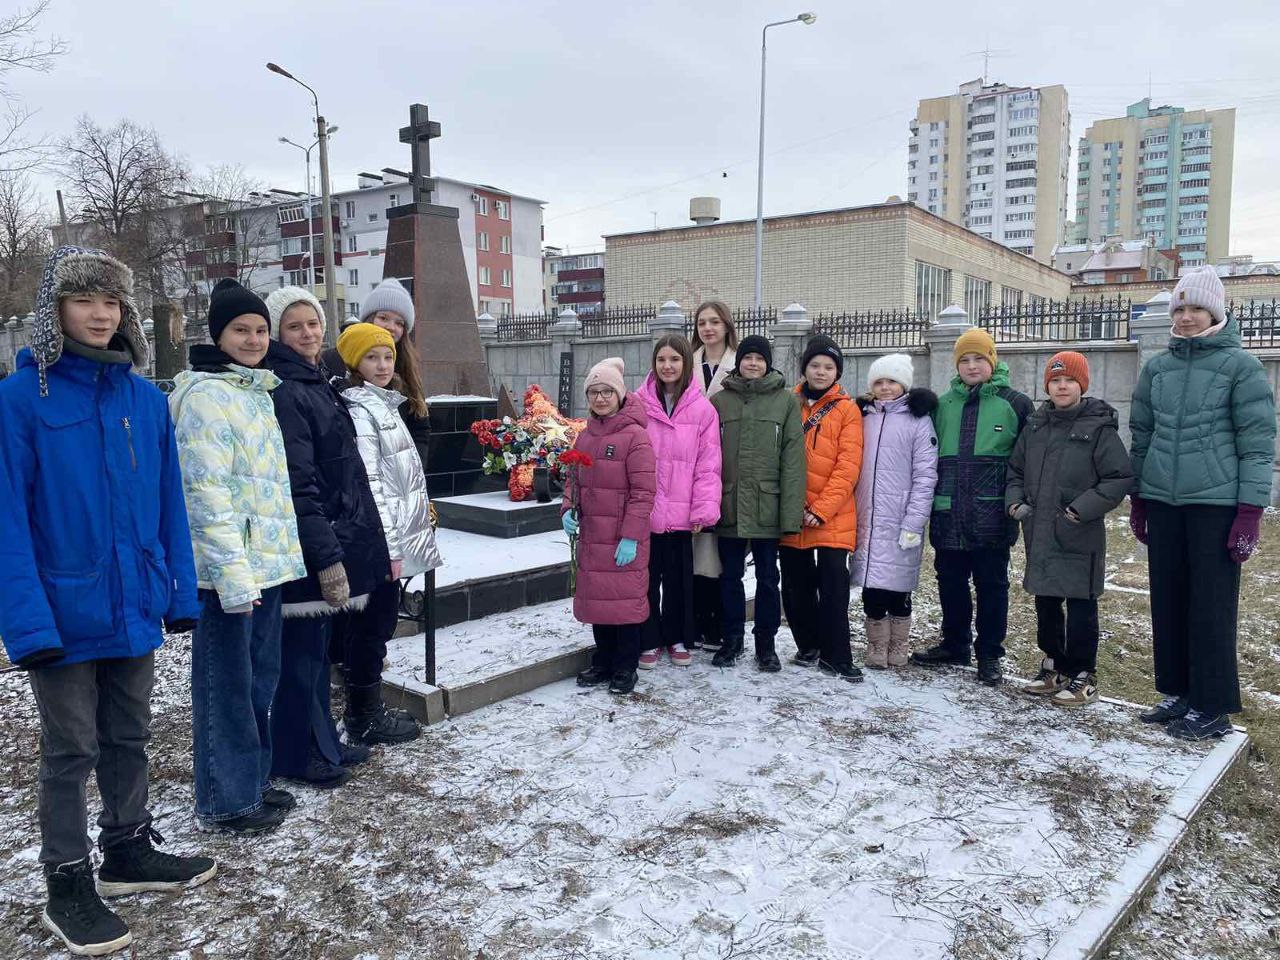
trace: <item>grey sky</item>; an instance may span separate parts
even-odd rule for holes
[[[235,161],[269,185],[302,188],[301,153],[276,142],[279,135],[311,142],[307,92],[263,68],[274,59],[316,88],[328,120],[341,126],[331,148],[335,188],[353,188],[357,171],[408,166],[408,152],[395,138],[411,100],[427,102],[445,130],[434,146],[438,172],[545,199],[546,240],[577,250],[602,246],[600,234],[652,227],[686,224],[688,197],[707,193],[723,197],[725,219],[754,217],[760,26],[812,8],[819,21],[771,29],[765,208],[771,214],[877,202],[894,193],[905,195],[907,124],[919,98],[953,93],[958,83],[981,75],[984,44],[995,50],[989,78],[1011,83],[1067,85],[1075,140],[1091,120],[1117,115],[1151,88],[1158,104],[1238,108],[1231,251],[1280,260],[1280,75],[1275,68],[1280,5],[1271,0],[1240,0],[1227,4],[1079,2],[1072,4],[901,2],[661,0],[640,4],[495,0],[426,3],[241,0],[171,4],[58,0],[44,26],[69,41],[71,50],[50,75],[13,77],[12,89],[41,111],[35,122],[48,134],[65,134],[82,111],[107,124],[125,116],[155,127],[168,146],[196,166]]]

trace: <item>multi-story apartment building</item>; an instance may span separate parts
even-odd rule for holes
[[[908,201],[1046,264],[1063,235],[1067,213],[1067,194],[1070,145],[1067,94],[1063,86],[1015,87],[976,80],[963,84],[955,95],[921,100],[911,126],[908,163]]]
[[[556,247],[547,247],[544,253],[544,309],[557,312],[563,307],[570,307],[580,315],[591,315],[599,312],[605,304],[605,257],[603,252],[568,254]]]
[[[216,211],[208,217],[200,250],[188,258],[183,290],[207,301],[208,289],[223,276],[234,276],[261,293],[288,284],[310,287],[314,279],[317,296],[324,298],[324,263],[322,205],[318,199],[279,190],[253,196],[233,211]],[[476,312],[497,316],[518,312],[534,312],[542,308],[542,201],[483,185],[438,177],[434,202],[459,209],[459,232]],[[360,173],[356,189],[332,194],[332,208],[338,298],[345,316],[358,315],[362,298],[382,281],[387,235],[386,210],[410,201],[409,174],[388,168],[377,174]]]
[[[1127,239],[1150,238],[1157,248],[1177,248],[1183,267],[1192,267],[1223,258],[1228,254],[1235,116],[1234,109],[1188,111],[1180,107],[1164,106],[1152,108],[1149,97],[1128,107],[1124,117],[1095,121],[1079,141],[1076,222],[1076,242],[1096,241],[1114,234]]]

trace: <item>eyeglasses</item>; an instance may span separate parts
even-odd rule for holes
[[[586,391],[587,397],[592,400],[597,399],[607,399],[612,398],[615,394],[615,390],[610,387],[602,387],[604,388],[590,389]]]

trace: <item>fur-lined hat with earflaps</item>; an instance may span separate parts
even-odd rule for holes
[[[59,317],[59,306],[62,299],[75,294],[106,294],[119,298],[121,305],[121,322],[117,333],[125,339],[135,367],[146,368],[149,358],[149,349],[137,306],[133,298],[133,274],[129,267],[101,250],[67,245],[54,250],[46,260],[36,298],[35,320],[29,347],[39,369],[40,396],[48,396],[47,369],[61,358],[64,338]]]

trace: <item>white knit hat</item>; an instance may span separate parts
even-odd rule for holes
[[[1213,266],[1205,265],[1189,269],[1179,280],[1173,292],[1169,307],[1170,314],[1179,307],[1201,307],[1209,311],[1218,325],[1226,320],[1226,302],[1224,285]]]
[[[327,322],[324,310],[318,299],[306,289],[296,286],[286,286],[271,292],[265,299],[270,318],[271,338],[279,340],[280,319],[287,309],[297,303],[306,303],[314,308],[321,321],[322,328],[327,330]]]
[[[867,382],[869,388],[878,380],[883,378],[892,380],[902,385],[904,391],[911,390],[913,382],[913,366],[911,356],[901,353],[897,353],[881,357],[874,361],[869,369]]]
[[[412,298],[398,279],[387,277],[368,296],[361,306],[359,319],[363,322],[379,311],[393,312],[403,317],[406,327],[406,333],[412,332],[415,320],[415,310]]]

